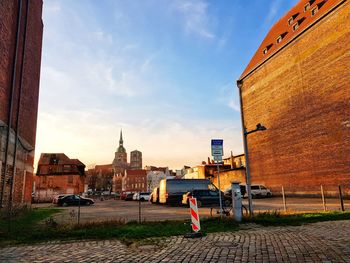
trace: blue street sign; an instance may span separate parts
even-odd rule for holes
[[[211,152],[214,159],[221,159],[223,155],[223,140],[221,139],[212,139],[211,142]]]

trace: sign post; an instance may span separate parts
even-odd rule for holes
[[[221,185],[220,187],[220,175],[219,162],[222,162],[223,150],[223,140],[221,139],[212,139],[211,142],[211,152],[214,159],[214,161],[216,161],[218,173],[218,182],[219,194],[220,212],[220,217],[222,218],[223,211],[222,206]]]

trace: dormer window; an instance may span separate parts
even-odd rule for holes
[[[311,11],[311,15],[314,16],[318,11],[318,6],[315,6]]]
[[[272,44],[269,44],[268,47],[267,45],[263,51],[263,54],[267,54],[269,49],[272,47]]]
[[[294,19],[295,18],[291,17],[288,19],[288,25],[291,25],[293,23]]]
[[[297,30],[299,26],[299,23],[298,22],[294,24],[293,27],[293,31]]]
[[[276,41],[277,43],[281,43],[282,41],[282,36],[281,35],[279,36],[278,37]]]
[[[309,2],[305,4],[304,7],[304,12],[308,11],[310,8],[310,2]]]

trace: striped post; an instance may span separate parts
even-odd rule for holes
[[[201,228],[200,227],[199,213],[198,212],[197,202],[196,198],[189,198],[190,210],[192,226],[192,230],[195,232],[199,232]]]

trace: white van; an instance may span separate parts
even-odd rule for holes
[[[252,198],[269,197],[273,196],[271,190],[262,185],[251,185],[251,190]]]

